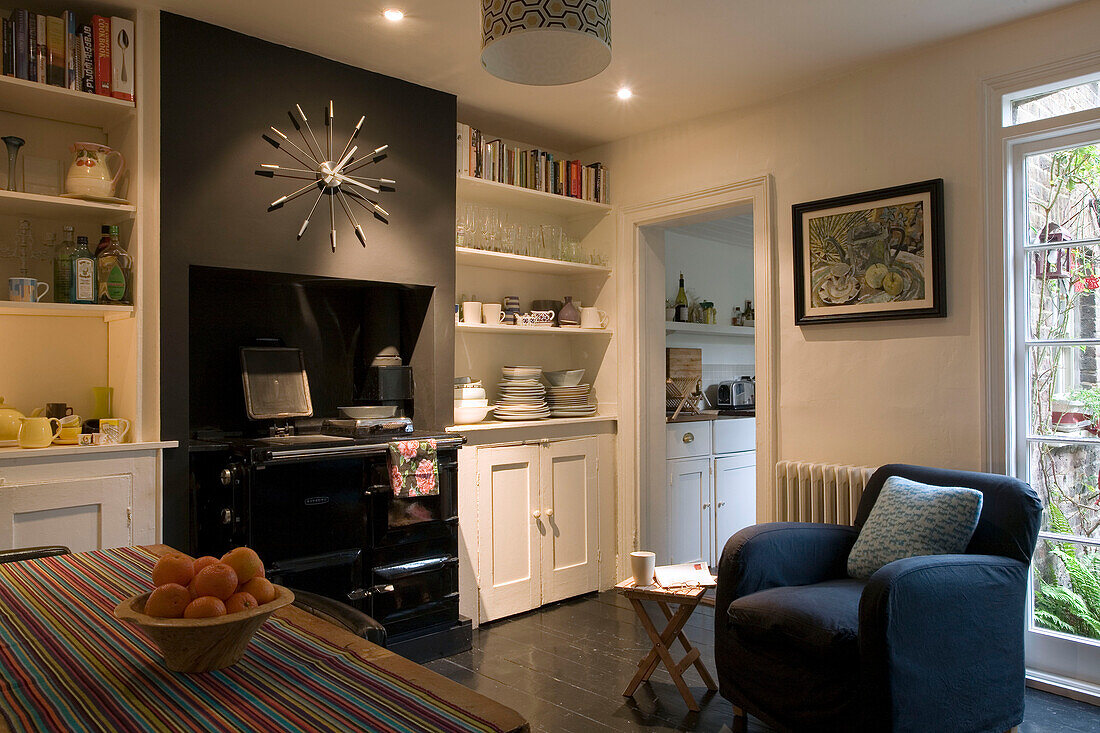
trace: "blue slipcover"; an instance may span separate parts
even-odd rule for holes
[[[1004,476],[902,465],[887,465],[874,472],[863,494],[854,527],[805,523],[769,523],[746,528],[728,539],[719,565],[715,625],[715,655],[721,695],[780,730],[847,731],[942,731],[946,733],[1004,731],[1022,722],[1024,686],[1023,642],[1028,569],[1040,522],[1041,505],[1034,491],[1023,482]],[[978,524],[965,554],[909,557],[886,564],[865,581],[846,577],[847,556],[887,477],[898,476],[937,486],[968,487],[983,492],[983,505]]]

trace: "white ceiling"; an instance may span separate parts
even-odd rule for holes
[[[479,0],[146,0],[148,4],[459,96],[459,118],[497,134],[571,152],[669,124],[762,101],[889,54],[921,46],[1069,4],[1077,0],[615,0],[612,5],[613,60],[607,70],[590,80],[560,87],[528,87],[498,80],[480,68]],[[383,19],[380,12],[389,6],[405,10],[406,19],[396,24]],[[630,85],[635,96],[624,103],[613,94],[622,85]]]
[[[667,232],[685,236],[728,244],[752,247],[754,234],[753,219],[751,214],[728,217],[711,221],[704,221],[683,225],[668,227]]]

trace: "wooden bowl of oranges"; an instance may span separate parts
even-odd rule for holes
[[[232,665],[242,657],[253,635],[273,612],[293,602],[295,596],[289,589],[273,584],[265,578],[263,565],[256,553],[247,547],[237,547],[219,558],[205,556],[197,559],[178,553],[162,556],[152,571],[153,591],[136,595],[120,603],[114,610],[115,617],[140,626],[159,648],[166,667],[174,671],[194,673],[212,671]]]

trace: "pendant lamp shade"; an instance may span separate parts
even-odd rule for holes
[[[610,0],[482,0],[482,65],[494,76],[512,82],[538,86],[567,84],[591,78],[607,67],[611,59]]]

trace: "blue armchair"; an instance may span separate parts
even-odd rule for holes
[[[1023,653],[1027,576],[1040,522],[1041,504],[1035,492],[1024,482],[1004,476],[903,465],[888,465],[878,469],[868,481],[853,526],[786,522],[762,524],[741,530],[727,541],[720,561],[716,593],[715,652],[720,694],[734,704],[742,728],[745,711],[780,729],[826,731],[1005,731],[1022,722],[1025,678]],[[912,557],[889,563],[865,581],[847,577],[846,557],[888,477],[896,475],[931,485],[975,488],[984,494],[980,519],[965,554]]]

